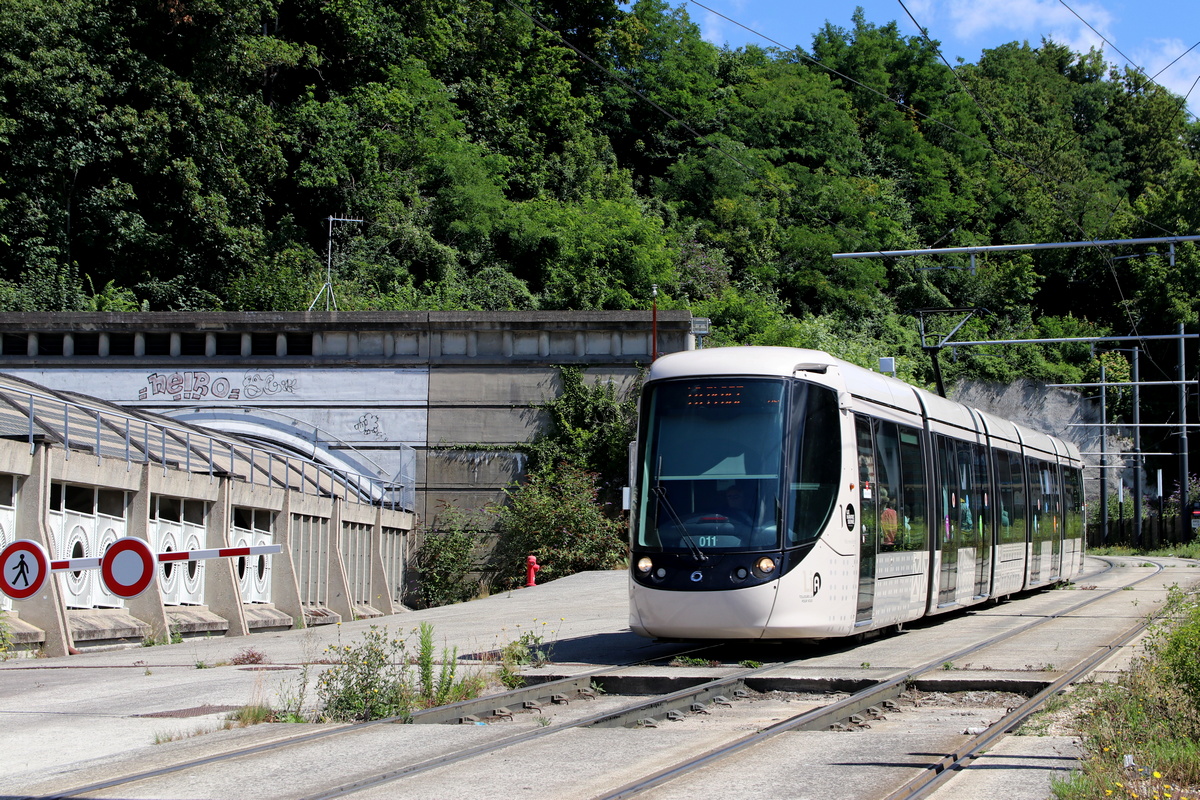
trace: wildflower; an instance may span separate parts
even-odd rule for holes
[[[1153,771],[1153,777],[1157,779],[1159,779],[1163,776],[1157,771]]]

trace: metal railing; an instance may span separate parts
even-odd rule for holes
[[[95,457],[98,464],[104,457],[124,460],[128,468],[135,464],[160,464],[165,474],[170,469],[208,476],[210,480],[223,477],[321,496],[339,496],[361,503],[411,510],[415,496],[415,480],[404,470],[393,478],[366,459],[377,472],[374,476],[354,469],[328,466],[313,459],[223,435],[190,424],[169,422],[164,418],[122,410],[118,407],[68,399],[51,393],[20,389],[9,384],[0,388],[0,438],[28,441],[31,454],[38,443],[62,446],[65,458]]]

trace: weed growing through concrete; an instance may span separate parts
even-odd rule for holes
[[[1094,797],[1146,798],[1164,800],[1200,800],[1200,668],[1196,655],[1200,650],[1200,601],[1173,587],[1159,619],[1143,642],[1141,653],[1115,683],[1085,684],[1077,692],[1075,721],[1087,755],[1079,771],[1052,786],[1057,800],[1077,800]]]
[[[388,636],[386,627],[371,626],[359,641],[344,645],[340,643],[327,649],[336,657],[333,666],[321,674],[316,689],[322,704],[321,719],[338,722],[355,722],[394,717],[406,717],[415,709],[468,699],[483,693],[484,681],[477,675],[457,676],[457,649],[442,649],[441,668],[434,674],[434,639],[432,626],[423,622],[414,632],[418,635],[417,654],[410,661],[404,640]],[[417,676],[411,676],[411,664],[417,665]]]
[[[247,647],[237,652],[234,656],[230,658],[230,664],[239,665],[270,664],[270,660],[265,654],[253,647]]]
[[[9,658],[9,651],[12,645],[12,639],[11,628],[6,618],[6,612],[0,609],[0,662]]]
[[[712,668],[721,666],[721,662],[716,660],[706,659],[696,657],[678,656],[671,660],[667,665],[673,667],[705,667]]]
[[[541,667],[551,662],[558,635],[558,628],[551,630],[548,622],[534,618],[534,627],[520,632],[518,638],[507,643],[500,650],[499,678],[502,684],[511,689],[518,688],[526,684],[520,670],[524,666]],[[521,630],[521,625],[517,624],[517,629]]]

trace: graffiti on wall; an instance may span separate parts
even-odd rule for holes
[[[380,417],[378,415],[370,413],[363,413],[353,427],[357,431],[368,437],[372,437],[379,441],[386,441],[387,437],[382,429]]]
[[[277,378],[273,370],[245,370],[241,386],[235,386],[231,380],[224,376],[214,376],[207,371],[195,370],[183,370],[170,373],[152,373],[146,377],[147,386],[139,388],[138,400],[146,400],[152,397],[170,397],[172,401],[213,399],[222,400],[255,399],[282,394],[294,394],[297,387],[297,378]]]
[[[244,398],[251,399],[272,396],[280,394],[295,394],[297,383],[297,378],[277,378],[273,370],[247,370],[244,376],[242,394]]]

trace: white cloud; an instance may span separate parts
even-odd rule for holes
[[[1200,47],[1185,53],[1188,47],[1181,39],[1151,39],[1142,43],[1131,51],[1123,51],[1140,66],[1158,83],[1181,97],[1187,96],[1190,108],[1200,107],[1200,86],[1193,88],[1200,71]],[[1123,61],[1110,56],[1109,61],[1123,65]]]
[[[727,39],[726,27],[727,23],[726,20],[710,12],[705,12],[703,16],[698,22],[703,38],[707,41],[715,45],[720,46],[724,45]]]
[[[1045,37],[1085,52],[1092,46],[1101,46],[1103,41],[1078,18],[1080,17],[1111,41],[1112,14],[1101,6],[1089,3],[1072,3],[1078,17],[1057,0],[948,0],[944,11],[952,21],[955,36],[964,39],[988,38],[994,42],[998,34],[1020,40],[1029,40],[1035,46]]]

